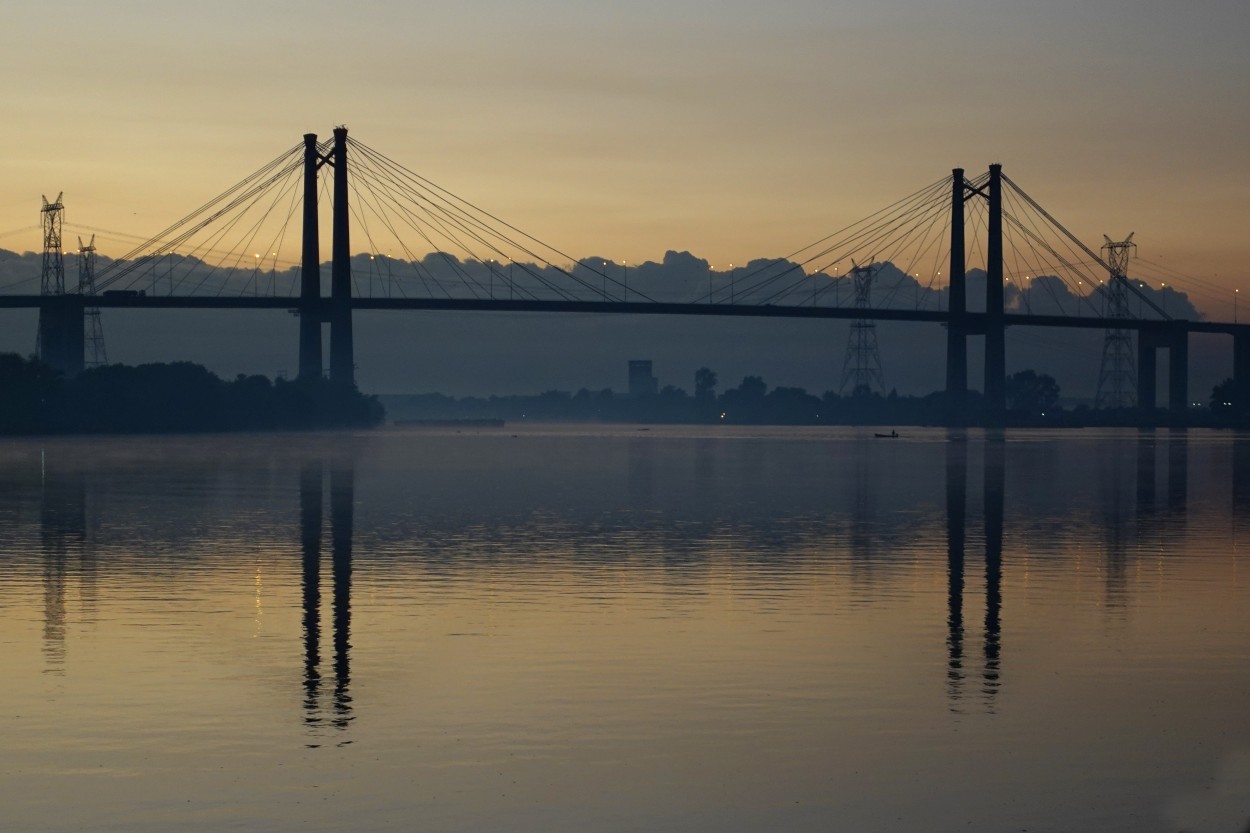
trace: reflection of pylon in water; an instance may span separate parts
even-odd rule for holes
[[[1136,396],[1135,363],[1131,330],[1114,324],[1106,330],[1095,404],[1096,408],[1129,408],[1135,404]],[[1105,243],[1103,247],[1111,274],[1105,290],[1105,317],[1114,321],[1122,321],[1132,318],[1128,302],[1129,289],[1127,275],[1128,262],[1131,251],[1135,246],[1131,232],[1124,241],[1114,242],[1104,235]]]
[[[847,349],[844,361],[840,393],[877,392],[885,395],[884,379],[878,348],[875,321],[866,318],[866,312],[870,307],[872,280],[878,268],[873,266],[860,266],[853,261],[853,267],[850,271],[855,291],[854,307],[859,314],[851,323]]]
[[[96,307],[86,307],[84,311],[84,336],[85,368],[107,366],[107,360],[100,316],[100,309]],[[79,281],[78,292],[85,297],[95,296],[95,275],[96,253],[93,235],[89,243],[84,245],[79,237]]]

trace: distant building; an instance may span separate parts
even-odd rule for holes
[[[631,397],[638,397],[657,394],[658,390],[658,381],[653,375],[652,360],[631,360],[627,363],[629,367],[628,386],[628,392]]]

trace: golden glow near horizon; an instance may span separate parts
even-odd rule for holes
[[[687,250],[716,264],[783,255],[963,167],[973,174],[995,161],[1085,241],[1120,227],[1137,229],[1142,257],[1232,290],[1248,259],[1243,232],[1250,166],[1242,150],[1250,119],[1250,58],[1239,41],[1250,13],[1239,4],[1141,11],[1128,0],[1004,10],[973,0],[945,4],[785,1],[767,7],[689,0],[660,4],[470,2],[435,11],[392,2],[361,2],[344,11],[322,0],[289,8],[231,1],[200,8],[137,2],[121,8],[72,1],[50,16],[44,6],[21,0],[5,8],[6,30],[24,34],[0,54],[5,69],[6,155],[0,167],[0,248],[37,251],[39,194],[65,190],[67,234],[99,228],[101,254],[117,257],[313,132],[328,137],[335,124],[399,162],[576,257],[612,252],[623,263],[660,259],[666,249]]]

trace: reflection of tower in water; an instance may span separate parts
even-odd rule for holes
[[[952,705],[962,697],[965,675],[964,641],[965,637],[964,612],[966,528],[967,518],[967,437],[961,432],[952,432],[947,439],[946,470],[946,502],[948,573],[947,616],[947,689]],[[1001,436],[989,436],[984,445],[983,478],[985,552],[985,606],[983,652],[982,693],[991,706],[1000,686],[1001,667],[1002,555],[1005,479],[1005,443]]]
[[[343,729],[352,718],[350,690],[350,648],[352,548],[354,513],[354,468],[336,467],[331,472],[330,494],[333,591],[333,616],[335,656],[334,725]]]
[[[1250,436],[1243,436],[1233,438],[1232,463],[1232,481],[1231,492],[1234,511],[1233,515],[1234,519],[1245,516],[1244,511],[1250,508]]]
[[[1112,446],[1106,454],[1098,455],[1097,502],[1103,535],[1104,588],[1103,603],[1105,610],[1121,615],[1126,612],[1129,593],[1128,582],[1128,565],[1132,539],[1129,527],[1131,513],[1128,503],[1128,495],[1123,487],[1127,479],[1124,472],[1124,455],[1120,454],[1117,446]]]
[[[1232,509],[1231,516],[1233,525],[1232,536],[1235,557],[1239,546],[1241,533],[1250,518],[1250,437],[1238,436],[1233,439],[1232,457],[1231,492]]]
[[[344,730],[353,718],[350,691],[350,651],[352,548],[354,516],[354,469],[349,464],[333,466],[330,473],[330,526],[332,589],[332,617],[334,658],[331,725]],[[304,464],[300,472],[299,490],[301,537],[304,652],[303,701],[305,722],[314,726],[322,722],[321,621],[320,567],[323,524],[323,466],[319,461]]]
[[[1149,544],[1161,555],[1171,552],[1174,544],[1183,537],[1187,521],[1188,487],[1188,438],[1183,430],[1168,431],[1166,443],[1160,443],[1153,428],[1139,431],[1137,441],[1136,534],[1139,541]],[[1166,463],[1164,502],[1161,507],[1158,497],[1158,458],[1162,444]]]
[[[304,659],[305,721],[310,724],[321,722],[318,714],[320,681],[320,568],[322,517],[322,485],[323,473],[320,463],[304,463],[300,473],[299,493],[301,534]]]
[[[954,701],[962,695],[963,673],[963,634],[964,553],[965,543],[967,484],[967,444],[965,434],[952,432],[948,437],[946,448],[946,491],[948,562],[948,634],[947,638],[948,658],[947,667],[948,695]]]
[[[71,554],[83,554],[86,531],[85,477],[81,471],[60,472],[54,469],[45,472],[40,513],[41,547],[43,558],[44,619],[43,652],[50,671],[63,671],[66,657],[67,582]],[[89,585],[93,579],[92,566],[84,563],[82,574]]]
[[[1186,511],[1188,494],[1188,458],[1187,433],[1182,429],[1169,430],[1168,457],[1167,502],[1169,511],[1183,517]]]
[[[987,437],[985,450],[984,469],[985,597],[986,601],[984,651],[983,692],[988,698],[993,698],[999,686],[1001,654],[1002,562],[1002,548],[1005,482],[1005,442],[1002,435]]]

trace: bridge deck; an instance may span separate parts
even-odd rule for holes
[[[824,319],[868,319],[884,321],[907,321],[949,324],[952,315],[946,311],[839,307],[689,303],[517,300],[501,299],[351,298],[353,310],[521,312],[707,316]],[[1204,321],[1175,320],[1111,319],[1101,317],[1004,313],[1003,322],[1010,326],[1051,327],[1090,329],[1161,329],[1250,336],[1250,324]],[[206,297],[129,295],[101,295],[91,298],[91,305],[98,308],[161,309],[299,309],[298,298],[265,296]],[[38,308],[58,298],[66,300],[83,296],[0,295],[0,308]],[[967,312],[963,318],[963,328],[969,332],[983,331],[989,316],[983,312]],[[315,311],[325,314],[330,308],[330,298],[322,298]]]

